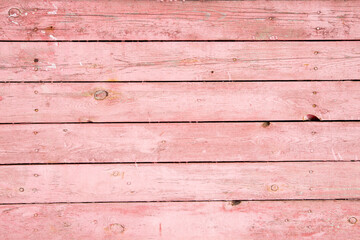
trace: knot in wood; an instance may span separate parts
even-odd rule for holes
[[[21,15],[21,11],[17,8],[12,8],[10,9],[9,9],[8,13],[9,17],[17,18],[18,17]]]
[[[103,100],[108,96],[108,92],[104,90],[99,90],[95,92],[94,97],[96,100]]]

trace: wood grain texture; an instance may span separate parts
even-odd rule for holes
[[[282,162],[278,163],[213,163],[203,164],[199,163],[179,164],[95,164],[35,165],[19,165],[1,166],[0,179],[0,203],[88,202],[117,201],[149,201],[228,200],[238,199],[242,200],[287,199],[354,199],[360,197],[360,182],[358,176],[360,166],[359,162],[340,162],[320,163],[302,162],[304,163]]]
[[[33,163],[72,163],[81,162],[85,163],[114,162],[177,162],[256,161],[325,161],[329,160],[342,161],[358,160],[360,145],[358,138],[360,134],[360,123],[325,122],[284,123],[276,122],[269,125],[261,123],[247,123],[157,124],[78,124],[0,125],[0,164]]]
[[[263,0],[255,1],[136,1],[126,0],[120,1],[114,0],[98,2],[93,0],[67,1],[58,0],[2,0],[0,20],[1,27],[0,34],[2,40],[303,40],[326,39],[360,39],[359,19],[360,5],[359,1],[269,1]]]
[[[190,80],[194,81],[225,80],[328,80],[359,79],[360,57],[360,42],[340,42],[102,42],[98,43],[72,42],[49,43],[39,42],[4,43],[0,44],[0,81],[177,81]]]
[[[38,83],[26,84],[1,84],[0,97],[0,122],[118,122],[182,121],[200,121],[279,120],[301,120],[308,114],[313,114],[324,120],[360,120],[360,85],[356,82],[344,82],[288,82],[284,83],[272,82],[250,82],[164,83],[72,83],[42,84]]]
[[[65,239],[129,239],[133,240],[152,239],[234,239],[235,235],[239,239],[319,239],[357,239],[360,233],[359,223],[351,224],[359,218],[360,201],[332,201],[248,202],[244,201],[235,206],[229,202],[219,202],[189,203],[185,202],[171,203],[128,203],[100,204],[32,205],[22,205],[0,206],[0,237],[5,240],[16,239],[52,239],[56,240]]]

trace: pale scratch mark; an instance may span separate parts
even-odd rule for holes
[[[57,14],[58,7],[57,9],[57,7],[54,3],[52,4],[55,9],[52,11],[47,12],[47,14],[53,15]]]
[[[80,66],[83,66],[82,62],[79,62]]]
[[[56,69],[56,67],[57,69],[56,64],[52,63],[52,64],[47,66],[45,69],[47,71],[50,69]]]
[[[11,22],[17,25],[19,25],[19,23],[15,21],[11,20]]]
[[[50,38],[54,40],[56,40],[58,39],[53,36],[54,35],[49,35]]]
[[[218,20],[222,20],[228,15],[225,13],[220,12],[221,16],[222,15]]]
[[[338,153],[338,156],[340,160],[344,160],[343,159],[340,153]]]
[[[232,81],[230,80],[232,80],[230,72],[227,72],[228,76],[228,80]]]
[[[338,160],[334,150],[332,147],[332,152],[334,159],[334,160]]]

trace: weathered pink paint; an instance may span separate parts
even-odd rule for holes
[[[360,1],[307,1],[303,0],[289,1],[150,1],[112,0],[104,1],[82,0],[74,1],[52,0],[3,0],[0,5],[0,40],[10,40],[0,45],[0,124],[0,142],[0,239],[262,239],[357,239],[360,234],[359,224],[360,188],[358,158],[359,140],[359,122],[268,122],[310,119],[333,120],[360,120],[360,86],[359,82],[328,80],[351,80],[359,78],[360,53],[358,41],[321,41],[269,42],[273,40],[360,40]],[[150,42],[60,42],[56,40],[150,40]],[[195,42],[195,40],[254,40],[245,42]],[[155,42],[151,40],[190,40],[185,42]],[[227,123],[223,121],[260,121],[249,123]],[[292,81],[294,80],[325,80],[316,82]],[[85,122],[104,122],[100,124],[75,124]],[[351,199],[346,201],[333,201],[333,199]],[[231,82],[237,80],[249,80],[249,82]],[[178,123],[154,123],[160,121]]]
[[[355,162],[302,162],[282,162],[278,163],[215,163],[143,164],[108,164],[52,165],[35,165],[1,166],[0,179],[0,203],[7,203],[95,202],[110,201],[178,201],[207,200],[230,200],[239,199],[243,200],[292,199],[358,199],[360,195],[360,182],[357,177],[360,169],[359,163]]]
[[[240,82],[168,83],[95,83],[43,84],[39,83],[23,84],[2,84],[0,95],[3,99],[0,103],[0,122],[4,123],[21,122],[137,122],[175,121],[221,121],[258,120],[262,121],[277,120],[303,120],[307,114],[312,114],[323,120],[360,120],[360,85],[356,82],[333,82],[286,82],[282,83],[272,82]]]
[[[2,40],[293,40],[336,39],[359,39],[360,35],[359,21],[360,4],[358,0],[342,1],[333,0],[327,1],[271,1],[261,0],[256,2],[247,0],[243,1],[139,1],[124,0],[96,1],[89,0],[73,1],[51,0],[42,1],[34,0],[2,0],[0,23],[2,27],[0,36]]]
[[[0,239],[27,239],[31,240],[46,239],[60,240],[65,239],[127,239],[131,240],[156,239],[214,239],[277,239],[281,240],[296,239],[357,239],[360,234],[359,223],[353,223],[360,218],[359,214],[360,202],[356,201],[279,201],[271,202],[267,201],[259,202],[199,202],[144,203],[80,204],[22,205],[0,206]]]
[[[6,43],[0,44],[0,81],[142,81],[168,81],[241,80],[334,80],[359,79],[358,72],[360,61],[359,42],[339,42],[99,42],[95,43],[75,42],[46,43],[42,42]]]
[[[217,123],[145,124],[50,124],[0,125],[0,164],[31,163],[69,163],[82,162],[86,163],[113,162],[166,162],[243,161],[325,161],[329,160],[342,161],[359,160],[360,143],[358,139],[360,132],[360,123],[324,122],[283,123],[275,122],[269,123]]]

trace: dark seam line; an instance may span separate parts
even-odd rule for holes
[[[59,204],[115,204],[120,203],[118,204],[127,203],[135,203],[133,204],[140,203],[180,203],[213,202],[230,202],[234,201],[247,202],[282,202],[286,201],[286,202],[309,201],[359,201],[360,199],[360,198],[326,198],[324,199],[257,199],[259,200],[251,199],[238,199],[220,200],[214,199],[216,200],[177,200],[155,201],[100,201],[78,202],[35,202],[25,203],[27,202],[19,203],[0,203],[0,205],[27,205],[42,204],[46,205]]]
[[[289,160],[283,160],[277,161],[273,161],[183,161],[161,162],[73,162],[51,163],[16,163],[0,164],[0,169],[2,165],[3,166],[18,166],[41,165],[161,165],[184,164],[193,164],[197,165],[202,164],[232,164],[236,163],[241,164],[262,164],[293,163],[337,163],[337,162],[341,163],[360,162],[360,160],[293,160],[295,161]]]
[[[248,83],[257,82],[261,82],[265,83],[278,82],[284,83],[285,82],[291,83],[302,82],[356,82],[360,81],[360,79],[341,79],[337,80],[172,80],[163,80],[165,81],[155,80],[156,81],[151,80],[139,81],[140,80],[132,81],[77,81],[79,80],[73,81],[53,81],[49,80],[39,81],[0,81],[0,84],[11,83],[31,84],[36,83],[40,84],[45,83],[53,84],[54,83],[64,83],[68,84],[75,83],[73,84],[105,83],[111,84],[116,83],[170,83],[221,83],[244,82],[250,82]]]
[[[360,122],[360,120],[327,120],[315,121],[293,120],[256,120],[254,121],[155,121],[145,122],[141,121],[137,122],[138,121],[130,122],[4,122],[0,123],[0,125],[11,125],[34,124],[55,124],[53,125],[60,124],[192,124],[223,123],[261,123],[266,122],[277,123],[275,122],[282,123],[307,123],[334,122]]]
[[[188,42],[346,42],[351,42],[360,41],[360,39],[322,39],[294,40],[287,40],[283,39],[285,40],[0,40],[0,42],[131,42],[129,43],[136,42]]]

